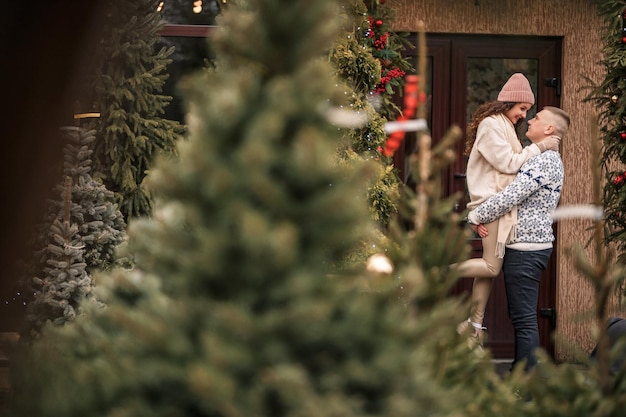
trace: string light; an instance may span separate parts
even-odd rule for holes
[[[194,13],[198,14],[202,12],[202,0],[197,0],[192,4],[194,4],[193,11]]]
[[[8,298],[3,299],[1,304],[7,307],[13,306],[18,304],[24,306],[26,306],[28,301],[26,297],[22,297],[22,293],[18,290],[14,295]],[[33,297],[36,296],[36,293],[33,293]]]
[[[194,0],[192,9],[194,13],[198,14],[202,13],[203,6],[202,5],[202,0]],[[159,2],[156,11],[160,13],[163,9],[164,5],[164,0],[163,0]],[[214,0],[216,5],[218,5],[221,1],[221,4],[226,5],[227,5],[228,1],[226,0]]]

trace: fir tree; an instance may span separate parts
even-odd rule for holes
[[[348,160],[359,158],[369,160],[379,161],[380,165],[378,177],[368,188],[367,193],[372,218],[384,228],[397,212],[399,181],[394,171],[392,161],[382,156],[379,151],[386,138],[384,127],[385,120],[371,103],[379,96],[374,92],[381,75],[381,64],[364,44],[359,42],[358,33],[362,25],[367,25],[367,10],[361,0],[346,2],[344,9],[346,30],[336,42],[331,55],[331,60],[337,71],[338,76],[346,86],[346,90],[351,92],[348,107],[352,111],[362,114],[366,125],[345,131],[349,141],[348,147],[341,151],[340,156]]]
[[[405,49],[413,47],[408,41],[405,33],[392,31],[391,27],[395,19],[395,10],[388,6],[385,1],[375,0],[363,0],[367,10],[367,22],[356,27],[356,36],[360,44],[364,45],[367,49],[381,64],[381,70],[380,75],[373,91],[377,96],[377,111],[388,120],[394,120],[401,111],[396,102],[398,97],[401,93],[404,85],[404,76],[413,70],[411,63],[402,55]]]
[[[361,198],[363,168],[355,164],[337,164],[334,153],[339,134],[320,109],[336,93],[331,69],[321,56],[336,35],[331,1],[260,0],[243,2],[223,16],[222,29],[214,41],[219,59],[215,70],[190,79],[185,87],[189,98],[190,139],[180,145],[180,159],[161,162],[152,177],[160,197],[153,218],[131,222],[130,251],[138,257],[134,271],[116,270],[99,276],[98,296],[108,304],[106,310],[85,304],[88,314],[78,316],[72,326],[49,328],[45,336],[15,357],[13,391],[0,415],[29,417],[150,416],[395,416],[566,416],[577,415],[620,416],[623,411],[623,372],[609,380],[604,372],[582,373],[573,367],[556,366],[546,358],[538,366],[538,372],[529,376],[515,372],[501,381],[492,371],[488,351],[470,350],[455,329],[465,309],[446,293],[457,277],[447,266],[467,256],[466,233],[453,210],[454,198],[440,199],[440,173],[453,156],[450,146],[460,132],[453,130],[433,148],[427,131],[418,135],[418,152],[410,158],[416,188],[400,206],[412,230],[394,226],[399,251],[390,256],[396,267],[392,275],[328,276],[329,266],[348,252],[371,226]],[[579,258],[580,268],[599,280],[596,289],[605,294],[608,281],[602,279],[611,262],[601,262],[599,269]],[[515,390],[532,394],[532,402],[517,398]],[[59,241],[72,242],[73,231],[67,228]]]
[[[85,87],[90,97],[82,100],[84,105],[93,106],[89,109],[102,114],[95,124],[97,140],[94,149],[93,177],[102,181],[107,188],[118,195],[120,208],[126,218],[149,215],[153,202],[153,197],[144,180],[159,155],[168,156],[173,154],[177,138],[183,131],[179,123],[163,118],[164,110],[172,98],[162,94],[164,84],[168,76],[166,70],[173,48],[165,48],[155,51],[155,45],[159,39],[159,31],[162,26],[161,17],[157,10],[158,0],[140,0],[134,1],[110,0],[105,4],[106,16],[101,35],[101,46],[97,52],[90,84]]]
[[[348,109],[360,115],[365,122],[360,126],[344,130],[348,141],[339,151],[339,157],[348,163],[366,160],[376,162],[377,174],[374,180],[366,184],[365,193],[372,218],[380,227],[379,232],[373,234],[342,262],[339,268],[349,268],[353,265],[363,263],[365,259],[375,253],[388,244],[384,232],[392,218],[398,214],[401,184],[391,158],[383,155],[381,151],[387,137],[383,127],[388,118],[398,114],[399,110],[390,99],[399,93],[403,83],[403,77],[410,65],[400,54],[399,45],[396,39],[397,35],[386,31],[392,20],[390,14],[384,11],[383,5],[370,4],[369,9],[362,0],[341,1],[343,15],[343,32],[336,42],[331,52],[331,61],[341,82],[338,88],[344,88],[349,94]],[[393,64],[395,77],[388,77],[389,68]],[[381,14],[390,19],[383,22]]]
[[[189,102],[190,140],[179,144],[179,159],[163,161],[151,175],[159,196],[153,218],[131,222],[129,249],[138,259],[133,271],[117,270],[99,277],[99,294],[108,306],[78,317],[71,327],[53,328],[15,363],[14,391],[6,408],[7,415],[82,417],[109,415],[124,416],[378,416],[487,416],[516,415],[516,399],[508,386],[499,384],[485,352],[469,350],[455,326],[462,318],[461,301],[445,297],[455,277],[447,266],[465,256],[467,248],[451,201],[440,201],[436,192],[437,176],[433,169],[449,163],[451,150],[444,148],[455,138],[453,133],[432,151],[426,139],[421,142],[421,159],[415,161],[419,187],[410,203],[416,231],[404,236],[406,251],[397,255],[397,277],[372,276],[362,271],[357,277],[327,274],[331,265],[346,254],[372,227],[362,196],[363,179],[370,164],[338,164],[334,154],[340,133],[326,118],[325,104],[340,105],[331,67],[323,56],[337,36],[336,10],[332,1],[255,0],[236,3],[223,15],[214,41],[218,59],[216,69],[188,80],[185,86]]]
[[[32,278],[32,290],[35,298],[28,304],[26,318],[29,325],[30,336],[37,336],[40,328],[50,321],[54,324],[64,324],[75,319],[80,301],[91,293],[92,285],[91,279],[86,270],[86,264],[84,260],[84,247],[78,234],[78,228],[76,224],[70,223],[70,212],[72,181],[70,177],[66,177],[64,192],[64,207],[61,218],[55,218],[46,237],[47,244],[42,253],[42,260],[45,265],[39,275]]]
[[[80,128],[69,127],[64,129],[68,142],[64,149],[64,175],[72,179],[73,183],[70,215],[71,221],[78,225],[78,233],[84,246],[84,256],[88,273],[92,274],[97,271],[110,269],[120,260],[116,258],[116,251],[118,247],[126,238],[126,224],[122,214],[115,202],[115,195],[102,184],[94,179],[91,174],[93,147],[95,140],[95,131],[86,131]],[[53,202],[52,207],[53,213],[60,210],[58,203]]]
[[[626,51],[626,4],[619,0],[595,0],[596,5],[600,16],[604,17],[606,25],[602,32],[603,40],[602,50],[604,57],[600,63],[604,68],[606,72],[604,79],[597,85],[593,86],[586,100],[595,103],[599,112],[600,135],[603,145],[600,162],[606,181],[604,186],[602,203],[604,207],[606,216],[606,236],[607,242],[615,243],[619,251],[619,259],[622,264],[626,259],[626,219],[624,207],[626,199],[626,167],[626,128],[623,121],[626,116],[626,62],[624,58]],[[595,84],[588,79],[591,85]]]
[[[125,223],[122,215],[114,201],[114,195],[90,176],[92,147],[95,137],[95,131],[86,131],[77,127],[65,127],[64,131],[67,142],[63,149],[63,175],[53,194],[57,197],[49,202],[47,219],[43,222],[33,244],[36,248],[34,255],[27,268],[26,288],[31,288],[32,299],[27,304],[27,320],[29,333],[36,335],[42,325],[49,321],[62,325],[75,317],[80,300],[90,296],[93,285],[92,276],[95,272],[111,268],[117,262],[116,250],[125,238]]]

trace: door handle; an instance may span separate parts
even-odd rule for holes
[[[548,318],[550,322],[550,324],[553,329],[556,328],[556,318],[557,320],[556,313],[556,309],[554,308],[541,308],[539,313],[542,318]]]
[[[553,77],[555,78],[547,78],[545,81],[545,85],[549,87],[551,87],[555,89],[555,94],[558,98],[561,94],[561,79],[557,77]]]

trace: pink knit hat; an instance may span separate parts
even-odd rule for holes
[[[526,103],[535,104],[535,97],[528,80],[522,73],[514,73],[504,85],[498,95],[497,101],[505,102]]]

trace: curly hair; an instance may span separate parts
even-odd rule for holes
[[[476,139],[477,130],[480,122],[486,118],[495,114],[505,113],[518,103],[512,102],[491,101],[481,105],[473,114],[469,123],[466,129],[466,145],[464,153],[466,156],[470,154],[471,150]]]

